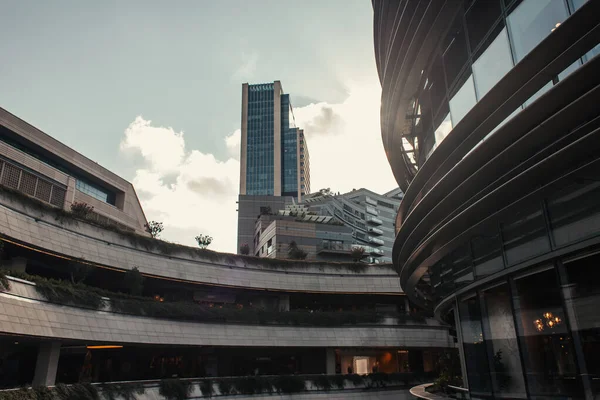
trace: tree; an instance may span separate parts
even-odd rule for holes
[[[195,239],[197,242],[200,248],[205,249],[212,243],[213,238],[211,236],[202,234],[200,235],[195,237]]]
[[[359,262],[361,259],[365,257],[365,251],[363,247],[353,247],[350,253],[352,257],[355,262]]]
[[[161,232],[164,230],[163,223],[161,222],[154,221],[150,221],[144,225],[146,231],[154,238],[158,238]]]
[[[305,251],[298,247],[297,243],[295,241],[291,241],[288,246],[288,258],[298,260],[302,260],[306,259],[307,255]]]
[[[137,267],[135,267],[125,273],[124,282],[128,290],[131,295],[141,295],[143,291],[144,281],[145,279]]]
[[[246,243],[245,243],[240,246],[240,254],[244,255],[248,255],[250,251],[249,245]]]
[[[70,260],[67,265],[67,270],[70,276],[70,279],[73,284],[75,284],[85,280],[92,270],[92,267],[89,265],[76,260]]]
[[[71,205],[71,211],[74,215],[75,216],[84,219],[90,215],[93,211],[95,207],[91,206],[84,202],[73,202]]]

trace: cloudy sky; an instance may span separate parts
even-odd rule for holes
[[[51,2],[31,0],[0,0],[0,106],[39,128],[93,160],[133,182],[148,218],[165,222],[164,239],[192,245],[197,234],[204,233],[215,237],[211,249],[235,252],[237,223],[236,202],[239,185],[239,144],[241,84],[281,81],[285,92],[290,94],[298,126],[305,128],[311,160],[311,187],[315,190],[326,187],[342,192],[363,186],[382,193],[396,186],[382,147],[379,126],[380,89],[373,54],[371,1],[365,0],[304,0],[300,1],[240,0],[178,0],[173,2],[146,0],[56,0]]]

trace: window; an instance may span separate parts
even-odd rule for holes
[[[513,213],[505,217],[505,221],[501,225],[502,236],[504,243],[505,251],[508,264],[511,265],[544,253],[550,250],[549,240],[547,235],[545,222],[542,212],[541,204],[536,203],[528,206],[522,206]]]
[[[514,46],[514,50],[517,62],[521,60],[557,27],[567,18],[567,10],[563,0],[524,0],[508,17],[508,21]]]
[[[474,51],[484,38],[490,29],[501,16],[501,11],[500,2],[496,0],[476,0],[465,15],[467,28],[471,50]]]
[[[506,28],[504,28],[492,42],[490,45],[473,64],[473,73],[477,89],[478,99],[481,99],[495,84],[501,80],[504,76],[513,66],[511,52]]]
[[[568,329],[559,286],[554,268],[550,268],[542,272],[531,274],[515,280],[516,293],[512,293],[515,298],[515,316],[517,320],[518,333],[529,393],[531,397],[545,396],[552,397],[569,397],[582,398],[580,376],[577,371],[572,337]]]
[[[435,135],[435,141],[436,145],[439,145],[450,132],[452,129],[452,123],[449,112],[445,117],[441,124],[436,128]]]
[[[454,82],[459,75],[460,72],[468,60],[468,52],[465,34],[462,22],[462,16],[459,16],[451,29],[443,44],[443,62],[446,75],[446,81],[449,88],[452,88]]]
[[[483,337],[481,311],[478,298],[474,296],[459,302],[460,325],[462,333],[463,347],[470,391],[474,394],[491,394],[491,388],[488,362],[486,348]]]
[[[462,86],[450,101],[449,103],[452,125],[456,126],[471,109],[476,103],[476,98],[473,79],[473,75],[470,75]]]
[[[89,182],[87,182],[77,179],[76,184],[76,189],[97,199],[104,202],[114,205],[115,203],[115,196],[111,193],[100,187]]]

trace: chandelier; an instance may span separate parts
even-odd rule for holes
[[[543,318],[537,319],[533,321],[535,327],[537,331],[542,332],[546,327],[551,329],[562,323],[562,319],[559,317],[554,315],[550,312],[543,313]]]

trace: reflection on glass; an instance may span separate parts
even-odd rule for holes
[[[561,81],[581,66],[581,62],[582,61],[578,60],[572,64],[568,67],[562,72],[558,75],[559,81]]]
[[[491,374],[493,389],[495,397],[526,398],[525,387],[513,317],[510,294],[507,283],[491,288],[482,293],[486,310],[486,315],[483,321],[485,339],[493,357]]]
[[[475,275],[478,277],[490,275],[503,269],[504,265],[502,257],[502,243],[497,229],[491,228],[485,233],[475,236],[471,240],[471,249],[473,256],[473,261],[475,269]]]
[[[491,394],[491,387],[488,361],[481,323],[481,312],[477,296],[470,298],[459,302],[459,311],[464,353],[470,391],[474,394]]]
[[[549,240],[547,235],[545,221],[542,212],[541,204],[536,203],[531,205],[522,207],[511,214],[506,215],[501,225],[501,230],[508,264],[511,265],[528,259],[534,256],[548,252],[550,248]]]
[[[513,66],[511,52],[506,28],[504,28],[480,57],[473,64],[473,73],[477,90],[478,98],[481,99]]]
[[[508,22],[510,29],[514,47],[517,62],[521,60],[535,47],[559,25],[567,18],[567,10],[563,0],[524,0],[508,17]]]
[[[587,372],[590,376],[593,392],[596,397],[600,394],[600,314],[597,309],[600,302],[600,287],[598,283],[600,279],[600,270],[598,266],[600,262],[600,255],[595,255],[565,264],[569,286],[569,290],[564,292],[567,309],[573,310],[574,316],[569,315],[572,331],[578,331],[582,344]]]
[[[553,86],[553,82],[551,81],[550,81],[539,90],[527,100],[524,104],[526,106],[530,105],[537,99],[545,93]]]
[[[469,112],[476,102],[476,98],[473,80],[473,76],[471,74],[466,81],[450,101],[449,103],[452,125],[456,126],[463,117]]]
[[[559,246],[579,241],[600,233],[600,182],[586,177],[594,177],[593,168],[587,168],[576,177],[569,178],[570,184],[562,190],[552,194],[547,201],[548,210],[554,241]],[[598,168],[597,164],[591,167]]]
[[[452,129],[452,123],[449,112],[440,125],[435,131],[435,145],[439,145],[450,132]]]
[[[518,322],[518,333],[522,351],[522,357],[530,396],[570,396],[581,397],[582,393],[580,377],[577,373],[572,337],[568,329],[555,270],[551,268],[539,273],[529,275],[515,280],[517,295],[515,299],[515,312]]]

